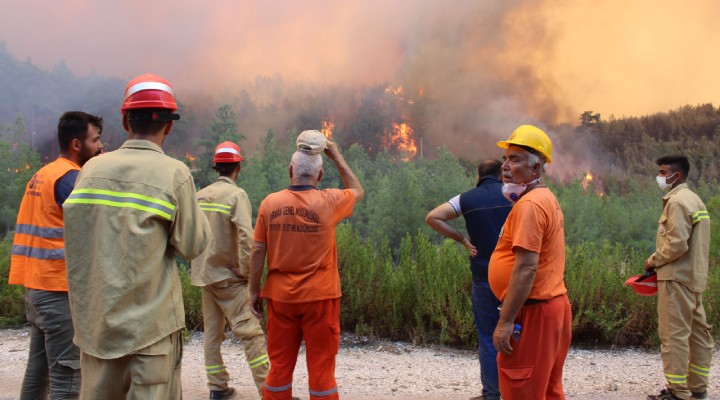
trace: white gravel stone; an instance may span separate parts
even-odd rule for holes
[[[344,334],[337,361],[336,375],[342,399],[353,400],[385,399],[398,400],[441,400],[468,399],[481,393],[479,366],[475,352],[438,346],[422,347],[400,342],[377,342]],[[658,393],[664,386],[659,350],[625,349],[592,350],[572,348],[565,365],[564,374],[564,388],[569,400],[608,400],[645,399],[645,395]],[[0,330],[0,400],[18,399],[27,357],[29,338],[26,329]],[[183,395],[186,400],[206,399],[208,395],[205,376],[201,333],[194,333],[184,349],[183,366]],[[223,345],[223,354],[232,379],[231,383],[238,391],[241,399],[258,399],[245,358],[241,343],[228,339]],[[304,348],[299,355],[293,385],[293,394],[304,400],[308,399],[307,374]],[[711,399],[720,400],[720,345],[716,345],[709,389]]]

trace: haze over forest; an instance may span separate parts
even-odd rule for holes
[[[589,109],[606,117],[640,116],[691,105],[720,103],[720,55],[711,50],[720,47],[720,32],[715,29],[720,3],[704,0],[689,5],[666,1],[523,1],[487,2],[460,0],[449,3],[435,0],[364,1],[290,0],[281,2],[243,1],[218,1],[208,5],[186,5],[165,0],[151,2],[91,0],[17,2],[0,0],[0,36],[4,69],[12,66],[25,80],[6,74],[0,77],[5,95],[0,95],[0,125],[12,124],[19,113],[39,142],[52,142],[53,124],[61,110],[77,107],[103,115],[108,121],[108,136],[117,147],[122,139],[118,108],[124,83],[134,75],[150,71],[167,77],[174,85],[184,107],[187,137],[175,138],[179,147],[191,147],[207,127],[219,105],[232,104],[250,150],[271,129],[282,138],[288,129],[320,128],[322,121],[333,123],[338,140],[348,143],[365,139],[362,135],[375,135],[375,152],[395,126],[410,126],[418,147],[422,143],[429,155],[440,145],[471,161],[496,154],[489,151],[519,123],[535,123],[555,134],[560,165],[571,165],[593,153],[589,143],[570,143],[572,130],[562,124],[578,125],[580,115]],[[365,125],[368,113],[378,117]]]

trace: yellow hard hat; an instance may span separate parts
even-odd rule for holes
[[[508,148],[509,145],[516,145],[530,148],[538,152],[544,156],[548,164],[552,162],[552,144],[546,133],[537,127],[530,125],[522,125],[515,129],[515,130],[506,141],[497,142],[497,146],[501,148]]]

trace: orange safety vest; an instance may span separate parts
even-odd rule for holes
[[[68,291],[64,248],[64,235],[63,210],[56,202],[54,192],[56,181],[72,170],[80,170],[79,166],[70,160],[61,157],[41,168],[28,183],[19,210],[12,249],[9,284],[20,284],[28,288],[51,291]]]

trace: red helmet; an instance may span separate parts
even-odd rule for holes
[[[173,111],[178,109],[173,89],[169,82],[165,79],[159,76],[150,74],[145,74],[133,78],[126,86],[124,99],[121,108],[123,115],[129,110],[134,109],[167,109]]]
[[[626,280],[625,285],[629,285],[637,294],[644,296],[651,296],[656,295],[658,291],[657,286],[657,274],[653,271],[649,271],[644,275],[639,275],[633,276]]]
[[[234,143],[229,141],[221,142],[215,149],[215,154],[213,160],[214,163],[230,163],[239,162],[243,160],[240,147]]]

